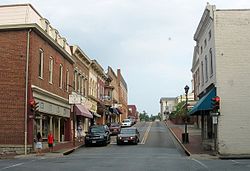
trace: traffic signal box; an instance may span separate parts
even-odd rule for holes
[[[36,103],[34,99],[33,99],[31,100],[30,101],[30,110],[34,115],[38,110],[39,104],[37,101]]]
[[[212,99],[212,108],[213,112],[218,113],[220,108],[220,98],[221,97],[217,96],[213,98]]]

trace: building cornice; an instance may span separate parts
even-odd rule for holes
[[[85,64],[85,66],[89,68],[91,64],[92,61],[91,60],[85,52],[84,54],[84,50],[83,52],[80,47],[76,45],[72,46],[71,45],[72,55],[74,55],[79,59]]]
[[[65,50],[57,43],[38,25],[34,23],[32,24],[22,24],[4,25],[0,25],[0,31],[13,30],[27,30],[32,29],[39,35],[46,40],[47,40],[50,45],[54,48],[66,59],[72,64],[76,62],[72,59],[72,58],[70,54]]]
[[[198,41],[206,28],[210,21],[211,20],[213,20],[214,16],[214,12],[216,9],[215,5],[207,5],[205,10],[204,11],[201,19],[194,35],[194,40],[197,41]]]
[[[39,87],[34,85],[31,85],[32,90],[39,93],[54,99],[63,103],[67,103],[68,105],[68,99],[62,97],[50,92]]]

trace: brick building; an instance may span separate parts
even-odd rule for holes
[[[0,145],[2,149],[12,148],[18,153],[28,152],[32,150],[33,146],[33,139],[37,132],[41,132],[43,138],[46,139],[48,132],[52,131],[57,142],[71,139],[71,134],[70,129],[71,125],[70,114],[70,107],[68,103],[68,97],[69,91],[65,85],[72,81],[73,65],[74,61],[71,56],[71,52],[66,39],[61,37],[57,30],[52,27],[47,20],[40,15],[29,3],[22,5],[14,5],[0,6],[0,45],[1,64],[0,71],[0,81],[1,79],[0,90],[1,97],[0,104],[0,120],[1,126],[0,133]],[[30,109],[30,102],[34,100],[39,103],[38,111],[35,116]]]
[[[121,121],[126,118],[128,117],[128,113],[127,100],[128,89],[127,88],[127,84],[123,77],[121,73],[121,70],[119,69],[117,69],[117,76],[118,90],[119,98],[119,102],[118,106],[121,111],[122,114],[120,116],[120,121]]]
[[[137,109],[136,105],[128,105],[128,118],[131,118],[135,121],[133,122],[137,122],[139,119],[139,115],[138,117],[139,113],[137,110]]]

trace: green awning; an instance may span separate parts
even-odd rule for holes
[[[210,90],[206,95],[201,98],[191,110],[191,111],[188,112],[188,115],[198,115],[202,112],[199,111],[203,111],[212,110],[212,97],[213,99],[216,95],[216,91],[215,91],[216,89],[214,88]]]

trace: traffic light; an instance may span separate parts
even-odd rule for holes
[[[30,101],[30,111],[35,114],[38,110],[39,104],[37,101],[36,103],[34,99],[33,99],[31,100]]]
[[[220,106],[220,97],[219,96],[215,96],[217,97],[212,98],[212,106],[213,112],[219,112]]]

